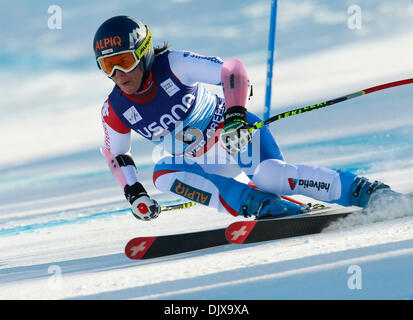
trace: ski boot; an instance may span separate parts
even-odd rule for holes
[[[389,186],[376,181],[372,183],[367,181],[365,178],[357,178],[352,185],[351,201],[353,205],[363,206],[363,213],[368,214],[373,214],[376,221],[384,220],[407,216],[412,212],[413,202],[413,196],[404,194],[391,190]]]
[[[273,218],[277,218],[289,215],[293,215],[301,213],[307,208],[289,201],[285,200],[278,196],[274,194],[264,192],[256,189],[252,189],[241,207],[241,214],[247,217],[255,216],[257,220]]]
[[[362,177],[357,177],[351,186],[350,193],[350,205],[365,208],[380,198],[391,198],[399,194],[391,190],[389,186],[379,181],[369,182],[366,178]]]

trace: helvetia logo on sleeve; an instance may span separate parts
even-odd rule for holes
[[[305,189],[306,188],[314,188],[318,190],[318,191],[323,190],[329,191],[331,185],[330,183],[317,181],[312,180],[298,179],[288,178],[289,185],[292,191],[296,188],[297,184]]]
[[[173,192],[190,200],[193,201],[200,203],[204,205],[209,205],[209,203],[211,199],[212,194],[208,192],[195,188],[182,182],[177,179],[176,179],[173,184],[170,190]]]
[[[298,179],[288,178],[289,185],[292,191],[293,190],[294,190],[298,181]]]

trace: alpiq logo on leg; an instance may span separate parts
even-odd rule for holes
[[[172,186],[170,190],[175,193],[184,197],[188,199],[205,205],[209,205],[212,195],[211,193],[201,190],[186,184],[176,179]]]

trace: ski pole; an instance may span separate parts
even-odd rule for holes
[[[331,100],[308,106],[299,108],[281,113],[262,121],[257,123],[249,128],[248,130],[250,133],[264,126],[281,119],[311,111],[316,110],[323,108],[348,100],[361,96],[374,92],[390,88],[413,83],[413,78],[392,82],[381,85],[376,86],[353,93],[337,98]]]
[[[182,203],[173,205],[161,206],[161,212],[167,211],[171,211],[176,210],[188,208],[196,205],[198,203],[192,202],[184,202],[186,203]],[[281,198],[295,203],[300,205],[304,205],[304,203],[298,201],[290,197],[285,196],[281,196]]]
[[[184,202],[186,203],[182,203],[173,205],[161,206],[161,211],[170,211],[175,210],[188,208],[193,206],[197,204],[194,202]]]

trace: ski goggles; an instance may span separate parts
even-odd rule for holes
[[[109,77],[113,76],[116,70],[120,70],[124,72],[129,72],[133,70],[139,63],[151,45],[152,39],[151,33],[148,27],[147,30],[147,34],[144,40],[140,46],[136,49],[122,51],[100,57],[97,60],[98,67]]]

